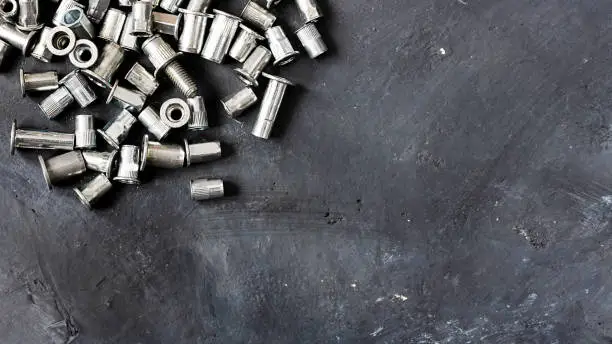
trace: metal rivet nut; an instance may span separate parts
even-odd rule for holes
[[[12,124],[10,136],[10,153],[13,154],[16,148],[25,149],[62,150],[66,150],[70,151],[74,149],[75,136],[71,133],[64,133],[26,129],[18,129],[15,120]]]
[[[102,174],[99,174],[85,185],[82,189],[74,188],[73,189],[80,201],[86,206],[91,209],[92,205],[98,201],[98,200],[112,189],[112,184],[106,175]]]
[[[188,104],[183,100],[179,98],[171,98],[164,102],[161,107],[160,112],[160,117],[162,121],[172,128],[179,128],[185,126],[189,122],[190,116],[190,109]]]
[[[56,183],[82,174],[86,171],[86,167],[84,159],[80,151],[71,151],[45,160],[39,155],[38,157],[46,184],[49,188]]]
[[[27,92],[36,91],[47,91],[56,90],[59,86],[58,75],[56,71],[43,72],[37,73],[25,73],[22,67],[19,72],[20,74],[20,81],[22,96],[25,96]]]

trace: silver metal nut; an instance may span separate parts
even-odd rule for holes
[[[85,185],[82,189],[74,188],[73,189],[82,204],[86,206],[90,209],[92,208],[93,204],[97,202],[98,200],[112,189],[112,184],[106,175],[102,174],[99,174]]]
[[[142,157],[141,158],[140,171],[143,171],[147,165],[163,168],[174,169],[184,167],[185,161],[185,150],[181,145],[173,144],[163,144],[159,142],[150,141],[148,135],[144,135],[141,148]]]
[[[69,57],[71,63],[76,67],[80,69],[87,69],[93,66],[96,62],[98,60],[99,54],[97,46],[90,40],[86,39],[80,39],[76,41],[74,49],[70,52]]]
[[[268,40],[271,51],[275,58],[274,65],[285,65],[295,60],[300,53],[294,49],[291,43],[283,30],[280,26],[270,27],[266,32],[266,36]]]
[[[252,134],[257,137],[264,139],[268,139],[270,135],[287,88],[290,85],[294,85],[292,82],[286,79],[265,73],[262,74],[269,79],[269,82],[264,96],[262,102],[258,116],[252,131]]]
[[[121,32],[124,26],[126,19],[126,14],[118,9],[109,8],[105,16],[101,27],[98,36],[106,41],[111,42],[118,43],[120,38]]]
[[[120,46],[131,51],[138,52],[140,51],[139,47],[139,43],[138,36],[132,34],[134,27],[134,16],[131,11],[127,16],[124,26],[123,30],[122,30],[119,42]]]
[[[112,121],[108,122],[102,130],[98,129],[97,132],[104,138],[107,143],[116,149],[120,148],[119,144],[124,141],[129,131],[133,125],[137,120],[130,112],[126,110],[122,110]]]
[[[31,56],[43,62],[47,63],[51,62],[53,55],[51,51],[47,48],[46,43],[48,39],[51,32],[51,28],[46,26],[42,28],[40,36],[38,41],[31,52]]]
[[[9,23],[5,22],[0,22],[0,39],[19,49],[24,56],[28,55],[32,49],[32,45],[35,43],[34,39],[37,35],[38,31],[26,32],[22,32],[18,30],[15,26]]]
[[[170,130],[170,127],[162,121],[158,113],[150,106],[148,106],[142,110],[138,117],[138,119],[148,131],[152,134],[159,140],[163,140],[168,134]]]
[[[298,7],[300,13],[305,22],[307,23],[315,21],[323,17],[323,13],[315,0],[295,0]]]
[[[96,147],[96,132],[94,128],[94,117],[91,115],[87,115],[84,114],[75,116],[75,148],[84,149],[92,149]]]
[[[179,9],[183,27],[178,44],[178,50],[184,52],[197,54],[201,53],[204,45],[204,41],[206,33],[207,22],[209,18],[214,18],[213,15],[185,10],[183,9]]]
[[[76,44],[76,37],[74,33],[71,29],[63,26],[58,26],[50,30],[49,36],[47,40],[47,48],[53,55],[58,56],[65,56],[69,54],[74,48]]]
[[[87,151],[83,151],[82,153],[85,160],[87,169],[90,170],[100,172],[106,174],[110,178],[111,175],[115,167],[115,160],[118,150],[114,150],[110,152]]]
[[[197,201],[206,200],[223,197],[225,193],[224,192],[224,182],[220,179],[197,179],[191,181],[190,186],[190,195],[192,199]]]
[[[20,81],[22,96],[25,96],[27,92],[38,91],[47,91],[56,90],[59,86],[58,75],[56,71],[43,72],[39,73],[25,73],[22,67],[20,70]]]
[[[74,0],[62,0],[58,6],[56,10],[52,19],[52,22],[54,26],[61,26],[62,24],[62,19],[65,13],[70,10],[75,8],[79,8],[83,9],[85,5],[83,5],[78,2]]]
[[[154,76],[147,71],[146,68],[137,62],[136,62],[128,72],[125,76],[125,80],[132,84],[139,90],[146,95],[151,96],[157,89],[159,85]]]
[[[230,48],[233,39],[237,31],[242,19],[222,11],[214,10],[215,16],[212,22],[210,30],[202,51],[201,56],[205,59],[219,64],[223,62],[223,60]]]
[[[44,178],[49,189],[56,183],[82,174],[86,171],[86,167],[84,159],[80,151],[72,151],[44,160],[39,154],[38,158],[40,163]]]
[[[179,128],[185,126],[189,121],[191,115],[189,105],[183,100],[179,98],[171,98],[164,102],[161,107],[160,112],[160,117],[162,121],[172,128]]]
[[[314,22],[309,22],[296,31],[297,36],[310,58],[314,59],[320,56],[325,53],[328,49],[321,35],[315,26]]]
[[[73,103],[75,99],[65,86],[61,86],[40,102],[39,106],[42,111],[48,119],[52,119],[56,117],[64,111],[69,105]]]
[[[258,98],[257,96],[251,87],[246,87],[220,101],[227,114],[230,118],[234,118],[239,116],[245,110],[257,102]]]
[[[174,14],[153,11],[152,13],[153,19],[153,31],[157,33],[162,34],[173,36],[177,40],[179,39],[180,25],[180,21],[178,16]]]
[[[35,31],[41,28],[44,24],[39,21],[39,0],[19,0],[19,11],[17,24],[17,28],[23,31]]]
[[[67,88],[74,98],[79,104],[82,109],[88,106],[96,100],[97,96],[90,86],[86,78],[77,70],[75,70],[64,77],[59,83]]]
[[[112,88],[111,83],[114,75],[125,58],[125,53],[124,49],[114,42],[108,42],[104,47],[100,56],[95,65],[89,69],[83,71],[94,83],[103,88]]]
[[[274,15],[265,8],[254,1],[253,0],[249,0],[245,6],[240,16],[247,21],[251,23],[260,29],[265,31],[273,25],[276,20],[276,16]]]
[[[152,11],[152,6],[151,2],[147,1],[136,1],[132,6],[133,24],[132,35],[140,37],[149,37],[153,35],[152,28],[153,24]]]
[[[110,5],[111,0],[89,0],[88,2],[87,15],[93,22],[97,24],[101,22],[105,15]]]
[[[176,13],[181,4],[182,4],[183,0],[161,0],[159,4],[159,8],[160,7],[167,11],[171,13]]]
[[[121,147],[120,154],[119,165],[116,178],[115,176],[113,180],[126,184],[140,184],[139,180],[138,175],[140,168],[140,162],[141,156],[139,147],[131,145],[125,145]]]
[[[257,46],[259,41],[266,39],[263,36],[249,28],[244,24],[240,24],[241,31],[238,34],[228,54],[231,57],[235,60],[241,63],[245,61]]]
[[[240,68],[236,68],[235,71],[243,82],[249,86],[258,86],[258,79],[264,69],[268,64],[272,58],[272,53],[266,48],[262,46],[257,46]]]
[[[188,130],[203,130],[209,127],[206,108],[203,96],[195,96],[197,97],[188,98],[187,102],[189,105],[191,111],[191,115],[188,124]]]
[[[86,15],[82,8],[74,8],[69,10],[63,15],[62,20],[62,25],[67,27],[72,30],[75,34],[77,38],[92,39],[95,37],[95,29],[93,25]]]
[[[191,164],[195,164],[207,162],[212,161],[218,159],[222,157],[221,143],[217,141],[190,144],[184,139],[184,144],[186,155],[186,166],[190,166]]]
[[[119,81],[116,81],[114,85],[110,91],[106,101],[108,105],[111,101],[115,101],[119,106],[129,111],[133,111],[137,112],[141,111],[146,101],[146,95],[138,91],[129,89],[118,85]]]
[[[25,149],[54,150],[65,150],[70,151],[74,149],[75,136],[71,133],[64,133],[27,129],[18,129],[16,121],[12,122],[10,137],[10,152],[12,156],[16,148]]]

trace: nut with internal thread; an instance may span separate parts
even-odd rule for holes
[[[52,185],[64,180],[83,174],[86,170],[85,161],[80,151],[72,151],[44,160],[39,154],[38,158],[40,163],[44,178],[49,189],[51,189]]]
[[[14,18],[18,13],[18,4],[16,0],[3,0],[1,1],[0,2],[0,18],[1,18],[5,21],[10,23],[14,23]]]
[[[180,128],[188,124],[191,115],[191,111],[189,105],[183,100],[179,98],[172,98],[165,101],[162,105],[160,109],[160,117],[162,121],[172,128]]]
[[[132,6],[133,29],[131,34],[135,36],[142,37],[149,37],[153,34],[152,29],[153,22],[152,17],[152,5],[150,1],[136,1]]]
[[[140,52],[139,43],[139,37],[133,34],[134,24],[133,26],[134,20],[134,16],[132,12],[127,15],[126,19],[123,30],[122,30],[119,42],[120,46],[126,49],[135,52]]]
[[[47,91],[56,90],[59,86],[58,75],[56,71],[52,71],[36,73],[25,73],[22,67],[20,70],[20,81],[22,96],[26,96],[26,93],[34,91]]]
[[[263,70],[268,64],[272,58],[272,53],[266,48],[262,46],[258,46],[251,54],[243,64],[242,67],[237,68],[234,70],[242,81],[249,86],[258,86],[258,82],[257,80],[261,74]]]
[[[120,149],[120,145],[125,139],[129,131],[133,125],[137,120],[130,112],[126,110],[122,110],[112,121],[108,122],[102,130],[98,129],[97,132],[104,138],[107,143],[116,149]]]
[[[187,101],[191,111],[191,115],[187,127],[188,130],[204,130],[209,127],[206,108],[203,96],[197,96],[192,98],[188,98]]]
[[[191,76],[187,73],[176,59],[180,55],[174,51],[173,48],[158,35],[156,35],[146,40],[142,45],[142,50],[156,69],[154,73],[156,78],[160,72],[163,71],[178,89],[188,98],[196,96],[198,91],[197,85]]]
[[[88,106],[94,102],[97,98],[97,96],[90,86],[86,78],[77,70],[75,70],[60,80],[60,84],[66,87],[80,106],[84,108]]]
[[[323,17],[323,13],[315,0],[295,0],[298,7],[300,13],[305,22],[307,23],[315,21]]]
[[[63,112],[69,105],[73,103],[75,99],[69,91],[65,86],[60,86],[60,87],[43,100],[41,102],[39,106],[42,111],[48,119],[53,119]]]
[[[123,48],[117,44],[109,41],[103,48],[101,56],[93,67],[82,72],[97,85],[103,88],[111,88],[113,77],[123,61],[125,57],[125,52]]]
[[[63,133],[37,130],[27,129],[18,129],[15,120],[12,124],[10,136],[10,152],[12,156],[16,148],[25,149],[58,150],[66,150],[70,151],[74,149],[75,136],[71,133]]]
[[[52,24],[53,22],[54,26],[59,26],[63,25],[62,22],[63,17],[66,12],[72,9],[79,8],[83,9],[85,5],[83,5],[78,2],[74,0],[62,0],[56,10],[52,19]]]
[[[254,1],[253,0],[249,0],[245,6],[242,12],[241,17],[254,25],[258,28],[265,31],[273,25],[276,20],[276,16],[275,16],[265,8]]]
[[[19,31],[14,25],[4,22],[0,22],[0,39],[19,49],[24,56],[27,56],[30,52],[34,43],[34,39],[37,35],[37,31],[25,32]]]
[[[201,55],[203,58],[216,63],[221,64],[225,56],[229,50],[233,39],[237,31],[242,19],[222,11],[214,10],[215,16],[212,22],[210,30],[203,49]]]
[[[88,170],[100,172],[105,174],[110,177],[115,167],[115,160],[118,150],[114,150],[110,152],[87,151],[83,151],[82,153],[86,163],[86,166]]]
[[[314,59],[320,56],[325,53],[328,49],[325,43],[314,22],[304,24],[301,28],[296,31],[297,36],[310,58]]]
[[[178,50],[184,52],[198,54],[202,52],[206,31],[207,19],[215,17],[212,15],[198,12],[194,12],[182,9],[179,9],[183,27],[178,44]]]
[[[87,15],[93,22],[97,24],[101,22],[105,15],[110,5],[111,0],[89,0],[88,2]]]
[[[199,201],[212,199],[216,198],[220,198],[224,196],[224,182],[220,179],[197,179],[191,181],[190,186],[190,195],[193,200]]]
[[[276,26],[271,28],[266,31],[266,36],[268,40],[271,51],[275,58],[274,65],[285,65],[295,60],[300,53],[294,49],[291,43],[283,30],[280,26]]]
[[[84,114],[75,116],[75,148],[84,149],[92,149],[96,147],[96,132],[94,128],[94,117],[91,115],[87,115]]]
[[[76,41],[75,46],[72,52],[70,52],[69,57],[70,62],[76,67],[80,69],[87,69],[93,66],[96,62],[98,60],[99,54],[97,46],[90,40],[86,39],[80,39]]]
[[[234,118],[239,116],[245,110],[257,102],[258,98],[257,96],[251,87],[246,87],[220,101],[226,112],[229,117]]]
[[[142,154],[140,166],[140,171],[143,171],[147,164],[148,165],[162,168],[173,169],[184,167],[185,161],[185,151],[183,146],[175,144],[163,144],[159,142],[150,141],[148,135],[144,135],[141,148],[141,154]]]
[[[120,154],[119,165],[116,178],[115,176],[113,180],[126,184],[140,184],[139,180],[138,175],[140,168],[140,164],[141,156],[139,147],[131,145],[124,145],[121,147]]]
[[[85,185],[82,189],[74,188],[73,189],[82,204],[86,206],[91,209],[93,204],[97,202],[98,200],[112,189],[112,184],[106,175],[102,174],[99,174]]]
[[[139,90],[147,96],[151,96],[157,89],[159,85],[154,76],[147,71],[146,68],[137,62],[136,62],[124,77],[126,81],[135,86]]]
[[[69,54],[74,48],[76,44],[76,37],[74,33],[71,29],[63,26],[57,26],[59,27],[52,28],[47,39],[46,45],[49,50],[53,55],[58,56],[65,56]]]
[[[245,24],[240,24],[241,31],[238,34],[230,50],[228,55],[237,61],[243,63],[254,50],[257,46],[259,41],[266,39],[258,33],[249,28]]]
[[[186,154],[186,166],[190,166],[191,164],[195,164],[207,162],[215,160],[221,158],[222,154],[221,147],[221,143],[217,141],[190,144],[184,139],[184,147]]]
[[[41,28],[44,24],[39,22],[39,0],[19,0],[19,11],[17,24],[17,28],[23,31],[35,31]]]
[[[114,101],[120,106],[129,111],[134,111],[138,112],[142,109],[146,101],[146,95],[138,91],[129,89],[118,85],[119,81],[116,81],[113,87],[109,93],[106,103],[108,104],[112,101]]]
[[[35,45],[31,52],[31,56],[43,62],[48,63],[50,62],[53,56],[52,52],[48,49],[46,43],[49,38],[49,34],[51,33],[51,28],[46,26],[42,28],[39,40]]]
[[[148,131],[152,134],[159,140],[163,140],[168,134],[171,128],[161,120],[158,114],[151,106],[147,106],[146,108],[142,110],[138,117],[138,119]]]
[[[101,38],[109,42],[118,43],[120,38],[122,29],[123,29],[126,18],[126,14],[118,9],[110,8],[105,15],[103,23],[98,35]]]
[[[84,39],[93,39],[95,36],[95,29],[93,25],[90,21],[85,14],[84,10],[80,8],[75,8],[66,12],[62,18],[62,25],[67,27],[71,29],[75,34],[77,38]]]
[[[173,36],[177,40],[179,39],[180,23],[179,16],[174,14],[167,13],[154,11],[152,14],[153,18],[153,31],[157,33]]]
[[[292,82],[286,79],[265,73],[263,73],[264,77],[268,78],[269,82],[264,96],[262,102],[259,113],[252,132],[254,136],[264,139],[268,139],[275,121],[287,88],[290,85],[294,85]]]

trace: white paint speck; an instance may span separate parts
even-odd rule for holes
[[[288,284],[286,283],[284,283],[284,287],[288,287]]]
[[[439,54],[443,56],[447,55],[447,50],[444,48],[439,48],[439,51],[438,49]]]
[[[386,299],[383,297],[379,297],[374,301],[377,303],[384,301]]]
[[[495,221],[496,219],[496,222],[498,222],[500,221],[499,217],[496,217]]]
[[[401,294],[394,294],[393,296],[393,300],[398,300],[403,302],[409,299],[408,298],[408,297]]]
[[[378,327],[377,329],[370,333],[370,336],[375,337],[382,332],[384,328],[382,327]]]
[[[356,288],[358,286],[354,283],[353,282],[350,286],[353,288]]]
[[[590,292],[590,290],[588,289],[586,289],[584,290],[585,294],[589,294]]]

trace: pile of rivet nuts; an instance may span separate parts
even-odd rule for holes
[[[282,0],[267,0],[265,7],[251,0],[245,6],[240,17],[215,9],[209,12],[210,0],[185,0],[187,6],[181,9],[184,0],[119,0],[114,9],[110,4],[111,0],[90,0],[87,7],[74,0],[60,0],[49,27],[41,22],[38,0],[0,0],[0,63],[10,49],[17,48],[24,55],[46,63],[60,57],[68,57],[75,70],[60,79],[55,71],[36,73],[20,72],[22,93],[53,91],[38,106],[47,119],[55,119],[75,102],[83,109],[98,100],[95,88],[105,91],[106,103],[120,105],[121,111],[101,129],[95,129],[93,115],[75,115],[75,133],[64,133],[20,128],[13,122],[10,138],[11,155],[15,149],[45,149],[69,151],[48,159],[39,158],[44,178],[49,186],[83,174],[88,170],[99,173],[82,187],[73,189],[81,202],[90,207],[113,187],[111,181],[128,184],[139,184],[139,174],[147,165],[162,168],[179,168],[216,159],[221,156],[221,142],[188,143],[186,139],[180,144],[163,142],[172,129],[203,130],[208,128],[207,112],[196,83],[177,60],[181,53],[198,54],[204,59],[221,65],[227,55],[242,65],[234,70],[245,87],[220,101],[228,117],[234,118],[259,100],[252,88],[258,87],[262,76],[268,81],[252,134],[265,140],[269,137],[287,87],[293,85],[289,80],[263,72],[268,64],[285,65],[294,60],[299,53],[294,49],[282,27],[274,25],[276,17],[270,10]],[[310,58],[315,58],[326,52],[327,48],[314,24],[323,16],[315,0],[294,0],[305,23],[295,33]],[[195,201],[224,196],[224,185],[221,179],[200,179],[191,181],[190,194]],[[164,75],[185,98],[166,99],[159,110],[147,105],[147,98],[155,93]],[[130,52],[144,55],[153,67],[153,71],[136,62],[120,81],[115,74]],[[137,121],[147,129],[140,146],[121,144]],[[99,152],[96,132],[112,150]],[[170,43],[177,45],[178,53]]]

